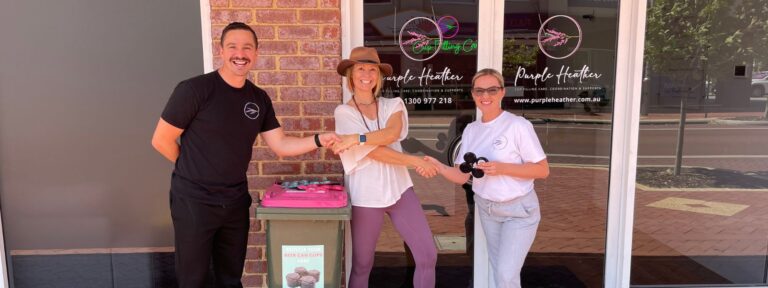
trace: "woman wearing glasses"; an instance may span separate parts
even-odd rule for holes
[[[435,286],[435,271],[437,252],[432,235],[419,200],[413,190],[413,185],[407,166],[416,167],[416,171],[424,177],[434,177],[437,173],[437,166],[420,157],[403,154],[400,142],[408,135],[407,112],[401,98],[388,99],[378,97],[383,84],[383,75],[392,75],[392,66],[381,62],[375,48],[357,47],[352,50],[349,59],[342,60],[337,67],[337,72],[346,78],[347,88],[354,94],[347,103],[339,105],[334,112],[336,131],[342,140],[333,146],[334,152],[339,153],[346,176],[345,180],[351,195],[352,207],[351,232],[352,236],[352,267],[348,288],[368,288],[369,275],[373,266],[376,243],[380,234],[385,214],[389,216],[393,225],[413,253],[415,264],[413,288],[431,288]]]
[[[501,103],[504,96],[503,79],[501,74],[493,69],[483,69],[476,73],[472,81],[472,95],[476,106],[482,114],[481,118],[468,125],[463,132],[461,149],[455,162],[457,167],[449,167],[432,158],[426,158],[439,167],[438,171],[443,177],[457,184],[462,184],[469,180],[469,174],[462,173],[458,166],[464,162],[465,154],[472,151],[477,157],[485,157],[488,161],[478,161],[474,168],[482,170],[483,174],[475,173],[472,188],[475,193],[474,197],[487,241],[488,252],[496,284],[498,288],[520,287],[520,272],[526,256],[533,242],[541,216],[537,196],[534,190],[534,179],[547,178],[549,171],[547,160],[531,123],[524,118],[502,110]]]

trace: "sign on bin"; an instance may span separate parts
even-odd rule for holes
[[[323,288],[324,279],[322,277],[324,269],[324,245],[282,245],[282,270],[285,280],[283,288]]]

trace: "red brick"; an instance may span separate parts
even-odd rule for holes
[[[323,159],[326,160],[340,160],[340,159],[339,155],[333,153],[333,151],[329,149],[326,149],[324,153],[324,155]]]
[[[284,181],[295,181],[306,180],[310,180],[321,179],[318,177],[310,177],[307,175],[297,175],[293,176],[284,176]]]
[[[222,48],[218,41],[214,41],[211,45],[212,49],[212,53],[214,57],[220,57]]]
[[[261,40],[274,39],[275,39],[275,31],[274,27],[270,26],[259,26],[251,25],[252,30],[253,29],[257,36],[259,41],[259,47],[261,44]]]
[[[294,41],[265,41],[259,43],[259,55],[288,55],[297,54],[298,50],[298,44]]]
[[[259,72],[258,75],[257,85],[294,85],[298,84],[297,74],[293,72]]]
[[[261,232],[257,233],[249,233],[248,240],[248,246],[262,246],[266,244],[266,236],[264,232]]]
[[[264,249],[263,247],[248,247],[247,250],[246,259],[253,260],[263,260],[262,257]],[[261,222],[260,220],[256,222]]]
[[[245,269],[244,269],[246,273],[267,273],[267,261],[263,260],[256,260],[254,261],[246,261],[245,265]]]
[[[248,168],[246,172],[246,175],[260,175],[259,162],[250,162],[248,166]]]
[[[254,147],[252,150],[252,155],[251,160],[272,160],[277,159],[277,155],[269,148],[265,147]]]
[[[300,103],[296,102],[274,102],[273,105],[275,112],[277,116],[300,116]]]
[[[325,131],[329,131],[331,132],[335,131],[335,118],[331,117],[330,117],[323,119],[324,132]]]
[[[313,102],[309,103],[302,103],[302,107],[303,115],[310,116],[333,116],[335,108],[339,105],[339,103],[333,102]]]
[[[277,88],[273,87],[262,87],[260,86],[258,87],[265,91],[273,102],[277,100],[278,91]]]
[[[320,0],[320,7],[323,8],[336,8],[340,7],[340,0]]]
[[[336,69],[341,59],[340,57],[323,57],[322,60],[322,67],[325,71],[326,70],[336,71]]]
[[[282,26],[278,28],[278,37],[281,39],[315,39],[319,37],[319,28],[312,26]]]
[[[247,179],[248,179],[248,188],[253,190],[264,189],[273,184],[278,180],[279,180],[279,177],[271,176],[253,176],[249,175]]]
[[[256,58],[256,63],[253,68],[253,69],[258,70],[276,70],[276,57],[272,56],[260,56]]]
[[[312,101],[321,99],[321,89],[314,87],[280,87],[280,99],[283,101]]]
[[[322,127],[322,122],[320,118],[313,118],[315,117],[307,118],[308,117],[301,118],[297,118],[287,117],[282,119],[282,123],[283,127],[286,131],[321,131]]]
[[[225,26],[226,25],[212,25],[211,28],[211,35],[213,40],[220,40],[221,36],[222,33]],[[219,41],[215,41],[213,42],[219,43]]]
[[[320,67],[320,62],[317,57],[307,56],[287,56],[285,57],[281,57],[279,61],[281,70],[318,70]]]
[[[276,0],[276,3],[277,7],[286,8],[308,8],[317,7],[317,0]]]
[[[306,174],[343,174],[343,167],[341,162],[327,162],[305,162],[305,170]]]
[[[303,54],[322,55],[335,55],[337,56],[341,54],[340,45],[340,41],[313,41],[311,42],[306,42],[302,44],[301,50]]]
[[[323,100],[330,101],[336,101],[340,103],[342,98],[342,91],[340,87],[324,87],[323,90]]]
[[[231,0],[232,4],[232,7],[255,8],[259,7],[272,7],[273,3],[272,4],[273,0]]]
[[[316,150],[310,151],[310,152],[295,156],[284,157],[280,160],[295,161],[318,160],[320,160],[320,151],[322,151],[318,149]]]
[[[341,76],[334,72],[306,72],[302,74],[302,85],[310,86],[325,85],[340,85],[341,81]]]
[[[228,7],[229,5],[229,1],[227,0],[210,0],[210,6],[216,8],[224,7]]]
[[[260,10],[256,10],[256,22],[261,24],[264,23],[293,23],[297,22],[297,16],[295,10],[288,10],[266,9],[262,9]]]
[[[262,165],[262,170],[264,175],[292,175],[301,173],[301,167],[300,163],[296,162],[263,162]]]
[[[324,26],[321,31],[321,38],[327,40],[340,39],[340,26]]]
[[[214,57],[213,60],[213,68],[216,69],[220,68],[223,64],[223,59],[222,61],[221,57]]]
[[[242,276],[241,281],[243,285],[247,288],[266,287],[264,283],[265,278],[264,275],[263,275],[246,274]]]
[[[275,37],[274,27],[270,26],[263,26],[249,25],[254,31],[260,41],[266,39],[274,39]],[[213,40],[220,40],[225,25],[212,25],[212,30],[211,32]],[[214,41],[218,43],[220,41]]]
[[[228,24],[231,22],[239,22],[248,23],[252,22],[253,18],[252,12],[249,10],[223,9],[211,9],[211,20],[212,24]]]
[[[262,229],[262,221],[254,218],[255,219],[250,219],[250,223],[249,232],[263,232]]]
[[[313,9],[311,10],[301,10],[299,13],[301,23],[308,24],[336,24],[340,23],[340,10],[335,9],[333,10],[319,10]]]

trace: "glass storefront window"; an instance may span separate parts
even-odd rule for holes
[[[532,122],[550,163],[550,177],[536,182],[536,191],[540,198],[542,218],[536,238],[523,270],[522,280],[533,285],[560,287],[603,287],[610,145],[612,126],[618,23],[618,1],[571,0],[567,1],[523,1],[507,0],[504,9],[504,50],[502,68],[506,80],[507,94],[503,103],[505,110],[525,117]]]
[[[364,5],[364,46],[377,48],[383,62],[391,64],[394,69],[394,75],[386,79],[382,97],[399,97],[405,102],[409,116],[409,136],[402,142],[405,152],[418,155],[428,155],[447,163],[453,158],[462,126],[472,120],[475,110],[469,91],[472,76],[477,70],[477,35],[478,5],[475,1],[373,1],[365,0]],[[411,171],[415,191],[421,201],[438,249],[437,287],[469,287],[472,277],[472,231],[472,205],[465,190],[439,177],[426,179]],[[387,221],[378,242],[376,257],[370,283],[411,283],[413,264],[409,263],[407,247],[392,226]]]
[[[765,118],[766,108],[766,72],[768,65],[768,2],[756,0],[690,1],[649,0],[647,17],[642,105],[639,138],[636,199],[631,281],[631,285],[743,284],[765,284],[768,246],[768,193],[768,155],[764,149],[768,140]]]

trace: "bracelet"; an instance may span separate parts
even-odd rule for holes
[[[323,147],[321,143],[319,138],[319,134],[315,134],[314,137],[314,141],[316,145],[318,148]]]

